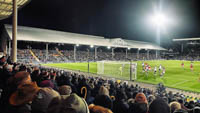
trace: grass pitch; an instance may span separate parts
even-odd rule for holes
[[[157,61],[145,61],[143,62],[147,63],[151,66],[152,70],[152,71],[149,71],[148,76],[149,77],[146,77],[142,70],[142,63],[143,61],[137,61],[138,66],[137,67],[137,81],[140,82],[155,84],[157,84],[161,82],[166,86],[179,89],[196,92],[200,92],[200,80],[199,82],[200,74],[200,62],[193,62],[193,67],[194,71],[192,71],[190,70],[190,66],[191,62],[189,61],[166,60],[159,60]],[[45,66],[49,66],[66,69],[75,70],[79,70],[84,72],[88,72],[88,63],[60,63],[56,64],[44,64]],[[125,72],[123,72],[123,75],[118,74],[120,73],[118,69],[113,70],[114,66],[111,65],[106,67],[107,72],[113,73],[111,74],[112,75],[107,74],[107,76],[109,76],[129,80],[129,74]],[[158,72],[158,67],[160,64],[165,67],[166,71],[166,72],[163,78],[161,78],[159,73]],[[97,63],[95,62],[90,62],[90,73],[97,73]],[[156,78],[153,73],[153,72],[155,66],[157,66],[157,71]],[[181,63],[184,62],[184,68],[181,67]],[[117,73],[114,75],[112,74],[115,73]]]

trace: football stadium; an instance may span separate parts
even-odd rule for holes
[[[198,29],[199,22],[193,18],[198,18],[199,8],[200,2],[195,1],[191,2],[180,2],[176,0],[172,2],[159,0],[154,2],[150,1],[141,1],[133,0],[133,2],[117,2],[95,1],[85,0],[88,2],[78,1],[57,1],[5,0],[0,0],[0,84],[0,113],[104,113],[200,113],[200,37],[200,32]],[[197,9],[193,13],[189,13],[184,7]],[[153,9],[152,16],[145,16],[143,14],[148,15],[147,12]],[[146,17],[151,24],[145,26]],[[146,9],[138,8],[145,5]],[[134,14],[129,12],[133,10]],[[183,13],[185,10],[188,14]],[[44,2],[46,6],[42,5]]]

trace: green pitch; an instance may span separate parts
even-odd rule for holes
[[[200,92],[200,84],[199,80],[200,74],[200,62],[193,62],[194,71],[192,71],[190,70],[190,66],[191,62],[189,61],[166,60],[162,61],[144,61],[144,62],[149,64],[151,66],[152,70],[152,71],[149,71],[148,76],[147,78],[142,70],[142,63],[143,61],[137,61],[138,66],[137,67],[137,81],[142,82],[154,84],[157,84],[161,82],[166,86],[179,89],[196,92]],[[74,70],[79,70],[84,72],[88,72],[88,63],[60,63],[58,64],[45,64],[43,65],[49,66]],[[116,69],[116,64],[114,67],[114,64],[109,64],[109,66],[106,66],[104,67],[107,74],[107,76],[109,76],[129,80],[129,73],[123,71],[123,74],[120,74],[120,70],[117,68],[119,67],[118,65]],[[166,71],[166,72],[163,78],[161,78],[159,73],[158,71],[158,67],[160,64],[165,67]],[[97,63],[95,62],[90,62],[90,73],[97,73]],[[153,72],[155,66],[157,66],[157,73],[155,77],[153,73]],[[181,67],[181,63],[184,62],[184,68]],[[126,69],[124,70],[129,70],[127,64],[125,66]]]

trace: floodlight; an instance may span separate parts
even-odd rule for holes
[[[91,45],[89,46],[92,48],[95,46]]]
[[[158,27],[162,27],[163,26],[167,23],[167,19],[164,14],[160,13],[158,13],[154,15],[151,19],[151,20],[153,23],[154,24]]]
[[[127,49],[130,50],[130,48]]]
[[[77,48],[79,45],[80,44],[76,44]]]
[[[106,48],[110,49],[112,47],[109,46]]]

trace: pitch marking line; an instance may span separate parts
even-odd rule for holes
[[[186,83],[187,82],[191,80],[184,80],[186,81],[179,82],[173,85],[172,86],[172,87],[176,86],[180,84]]]

